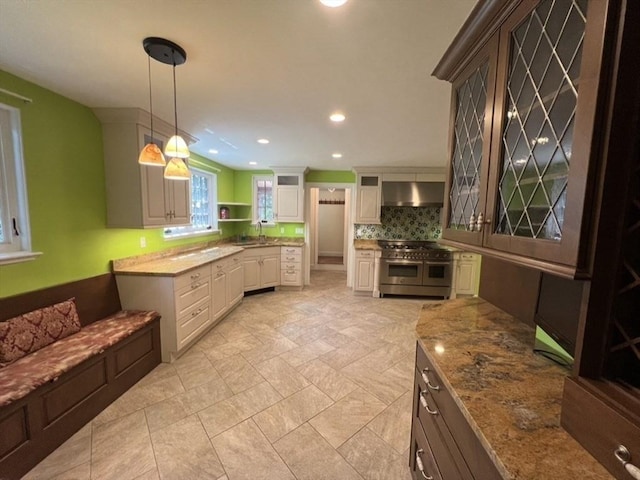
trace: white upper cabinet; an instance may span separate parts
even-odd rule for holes
[[[307,168],[298,168],[292,167],[290,168],[274,169],[274,187],[273,196],[275,221],[279,223],[298,223],[304,222],[304,178]]]
[[[368,224],[380,224],[381,200],[382,174],[376,173],[357,173],[356,204],[356,208],[355,223]]]
[[[150,114],[138,108],[95,108],[94,112],[102,124],[107,204],[107,226],[119,228],[154,228],[171,225],[188,225],[190,221],[190,181],[164,180],[164,169],[160,167],[140,165],[138,159],[140,151],[151,139]],[[166,141],[174,132],[173,126],[159,119],[154,117],[154,141],[162,150]],[[188,143],[192,143],[195,139],[184,132],[179,132]]]

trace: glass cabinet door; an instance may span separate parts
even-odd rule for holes
[[[500,55],[497,82],[491,157],[492,169],[487,202],[487,220],[493,220],[485,233],[485,246],[559,263],[576,264],[582,218],[593,125],[586,125],[585,120],[593,114],[595,107],[589,103],[595,92],[591,85],[581,83],[581,72],[587,62],[587,71],[600,61],[598,52],[591,58],[583,54],[586,42],[587,0],[541,0],[531,7],[531,2],[522,4],[504,24],[500,32]],[[580,127],[580,145],[574,145],[574,132]],[[582,87],[589,93],[582,99]]]
[[[492,109],[494,92],[497,38],[494,38],[477,57],[478,59],[467,67],[453,84],[453,98],[454,122],[451,128],[451,158],[448,176],[444,218],[445,222],[444,238],[467,243],[482,244],[482,234],[478,222],[484,214],[490,150]]]

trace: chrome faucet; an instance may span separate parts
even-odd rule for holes
[[[259,220],[256,224],[256,229],[258,232],[258,239],[259,243],[265,243],[266,241],[266,237],[262,232],[262,222]]]

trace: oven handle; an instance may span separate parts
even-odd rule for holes
[[[451,265],[451,261],[435,261],[425,260],[424,263],[426,265],[445,265],[443,266]]]
[[[382,259],[385,264],[409,265],[423,265],[424,262],[422,260],[418,260],[396,259]]]

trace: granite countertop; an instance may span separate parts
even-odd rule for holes
[[[358,250],[382,250],[378,244],[378,240],[362,239],[354,239],[354,248]]]
[[[560,412],[564,380],[570,371],[533,352],[534,332],[532,328],[480,298],[467,298],[430,303],[423,306],[416,329],[419,341],[465,416],[505,478],[511,479],[542,480],[582,479],[599,480],[614,478],[560,426]]]
[[[221,242],[214,242],[171,249],[155,253],[113,260],[112,270],[114,274],[164,276],[177,276],[211,262],[217,261],[248,249],[276,246],[304,246],[304,240],[290,239],[267,239],[265,243],[260,243],[251,238],[244,242],[233,243]]]

